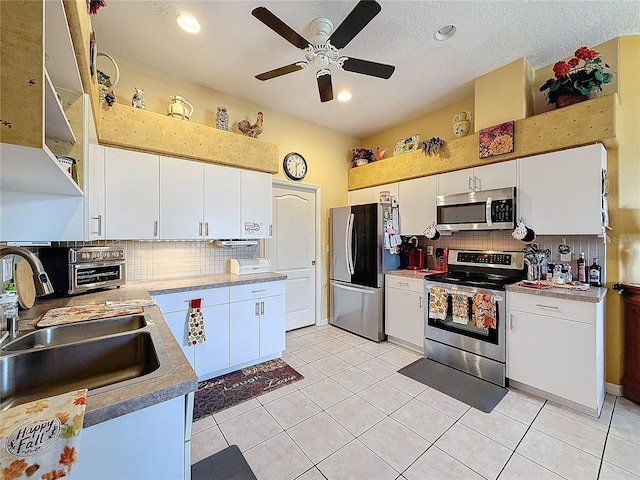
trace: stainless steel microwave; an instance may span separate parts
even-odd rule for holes
[[[499,189],[469,192],[457,194],[438,196],[436,200],[437,229],[443,231],[485,230],[514,229],[516,221],[516,187]]]

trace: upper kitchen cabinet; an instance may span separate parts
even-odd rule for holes
[[[603,234],[603,220],[606,216],[606,151],[601,144],[587,146],[524,158],[518,160],[518,216],[539,235],[543,234],[552,235]]]
[[[82,196],[82,190],[57,161],[56,155],[69,155],[81,161],[83,156],[83,118],[86,114],[83,99],[83,90],[62,0],[33,0],[23,1],[0,2],[0,15],[3,19],[0,35],[0,108],[1,114],[0,137],[2,151],[0,167],[0,191],[70,196]]]
[[[143,240],[159,238],[159,168],[160,160],[157,155],[118,149],[105,148],[105,194],[106,212],[105,225],[107,238],[114,239]]]
[[[436,176],[433,175],[399,182],[399,198],[402,200],[399,206],[400,218],[400,233],[403,235],[423,235],[424,230],[432,223],[436,221]]]
[[[272,231],[272,176],[271,174],[247,170],[241,170],[241,234],[240,238],[246,239],[253,238],[267,238],[271,237]]]
[[[496,189],[516,186],[517,176],[516,160],[496,163],[440,174],[437,175],[437,195],[445,195],[476,191]]]
[[[87,154],[83,169],[85,192],[85,199],[84,203],[85,211],[85,240],[89,241],[106,239],[105,230],[106,213],[105,194],[105,148],[97,144],[97,133],[93,121],[89,119]]]
[[[227,167],[166,157],[160,158],[160,239],[201,239],[240,238],[241,170]]]
[[[379,203],[380,192],[384,191],[388,191],[391,196],[399,198],[399,186],[398,182],[388,184],[380,185],[357,190],[349,191],[349,205],[356,205],[374,203]]]

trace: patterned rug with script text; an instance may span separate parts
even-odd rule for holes
[[[195,392],[193,422],[207,416],[240,403],[249,399],[272,391],[304,378],[304,377],[281,359],[275,359],[239,370],[208,380],[198,383],[198,390]]]

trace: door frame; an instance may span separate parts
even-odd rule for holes
[[[292,193],[301,192],[313,193],[315,197],[315,234],[314,243],[315,267],[315,293],[314,291],[315,302],[314,323],[316,326],[329,323],[327,321],[323,322],[321,318],[321,292],[322,264],[321,239],[322,235],[321,226],[321,187],[318,185],[295,183],[290,181],[286,181],[274,179],[271,186],[281,189],[288,190]],[[266,256],[267,247],[265,243],[271,239],[265,239],[263,246],[262,256]]]

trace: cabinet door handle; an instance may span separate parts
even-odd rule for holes
[[[474,175],[473,180],[474,187],[473,189],[474,191],[478,191],[481,190],[481,179],[475,176]]]
[[[409,284],[406,282],[398,282],[399,285],[409,287]]]
[[[259,302],[256,302],[255,305],[255,316],[258,316],[259,314]]]
[[[468,188],[471,192],[472,191],[474,190],[473,179],[470,175],[468,178]]]
[[[199,236],[202,236],[203,232],[203,222],[199,222]]]
[[[260,302],[261,306],[260,313],[262,315],[264,315],[264,301],[262,301]]]
[[[205,236],[207,236],[208,238],[209,232],[208,222],[209,221],[205,222]]]
[[[545,308],[550,309],[559,310],[559,307],[557,306],[552,306],[541,304],[536,304],[536,307]]]
[[[252,290],[251,293],[253,294],[258,293],[265,292],[268,290],[264,289],[261,289],[257,290]]]
[[[97,236],[101,236],[102,234],[102,214],[101,216],[100,214],[95,217],[92,217],[97,220],[98,226],[96,234]]]
[[[156,221],[158,220],[154,221],[154,231],[153,235],[156,236],[158,236],[158,221]]]
[[[509,329],[512,330],[513,330],[513,323],[514,325],[513,318],[513,314],[509,314]]]
[[[419,308],[422,309],[423,307],[423,296],[419,296]]]

